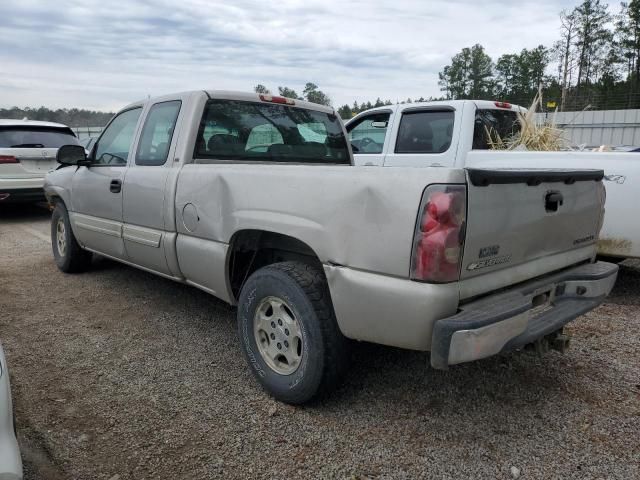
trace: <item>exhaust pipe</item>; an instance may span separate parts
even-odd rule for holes
[[[10,195],[9,193],[0,193],[0,201],[7,199]]]

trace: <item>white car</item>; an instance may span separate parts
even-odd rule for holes
[[[43,184],[45,175],[49,172],[57,168],[56,157],[57,149],[61,146],[67,144],[78,144],[78,140],[72,130],[64,124],[27,120],[12,120],[0,119],[0,203],[30,202],[44,200]]]
[[[0,479],[5,480],[18,480],[22,479],[22,466],[20,454],[15,432],[11,394],[7,366],[2,347],[0,344]]]

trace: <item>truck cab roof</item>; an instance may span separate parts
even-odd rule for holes
[[[284,97],[278,95],[268,94],[260,94],[253,92],[247,92],[227,90],[205,89],[207,90],[193,90],[155,97],[134,102],[126,106],[122,110],[128,109],[148,103],[156,103],[173,99],[180,96],[189,95],[200,95],[204,94],[211,99],[220,99],[255,102],[271,102],[271,99],[283,99]],[[287,99],[294,103],[287,102],[287,106],[297,107],[332,114],[336,114],[335,109],[332,107],[297,99]],[[284,103],[276,101],[272,103]]]
[[[507,110],[524,112],[526,109],[518,105],[506,103],[506,102],[487,100],[437,100],[433,101],[409,103],[386,105],[365,110],[359,113],[350,119],[344,121],[347,124],[365,115],[377,112],[392,111],[400,110],[401,111],[413,109],[441,107],[456,110],[462,110],[465,105],[473,104],[477,109],[486,110]]]

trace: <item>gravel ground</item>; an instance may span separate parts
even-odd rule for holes
[[[296,408],[277,403],[261,392],[241,357],[235,329],[234,311],[223,303],[199,291],[107,260],[97,260],[91,273],[65,276],[54,267],[48,242],[48,212],[34,208],[3,209],[0,214],[0,334],[10,365],[18,431],[23,453],[26,479],[263,478],[521,478],[640,479],[640,263],[626,261],[614,292],[606,304],[571,324],[572,348],[565,354],[516,354],[489,359],[442,372],[427,368],[427,354],[363,344],[354,347],[352,367],[343,387],[327,399],[310,406]]]

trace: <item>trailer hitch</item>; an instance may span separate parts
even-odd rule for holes
[[[563,354],[569,348],[570,342],[570,337],[564,333],[562,328],[538,339],[532,343],[525,346],[525,349],[534,351],[539,355],[546,353],[550,350],[555,350]]]

